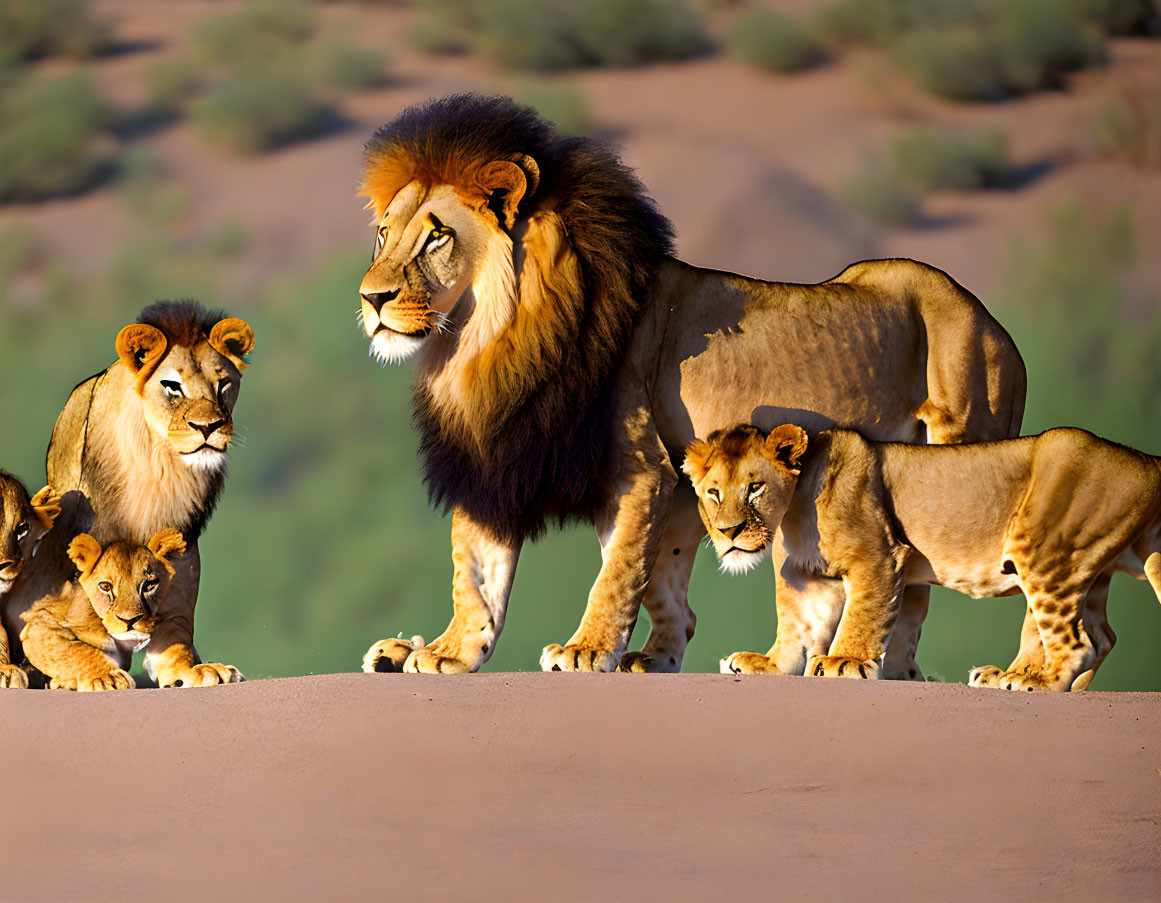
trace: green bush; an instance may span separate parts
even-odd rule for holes
[[[110,123],[111,112],[88,76],[80,72],[55,78],[24,75],[7,80],[0,88],[0,202],[28,201],[77,192],[90,186],[100,177],[108,162],[96,147],[97,136]]]
[[[1121,94],[1099,112],[1093,126],[1095,137],[1101,149],[1111,155],[1123,158],[1137,166],[1145,168],[1161,168],[1161,91],[1139,95]]]
[[[552,122],[560,133],[566,135],[584,135],[592,129],[592,116],[585,96],[582,90],[573,85],[556,85],[531,88],[520,94],[519,101],[532,107],[544,118]]]
[[[383,81],[386,56],[381,52],[370,48],[354,46],[338,41],[327,44],[321,51],[320,58],[321,77],[324,82],[335,89],[352,92],[376,86]]]
[[[1101,30],[1104,34],[1112,36],[1150,33],[1158,27],[1161,14],[1154,0],[1069,0],[1069,6],[1075,18]]]
[[[183,57],[159,60],[146,69],[145,78],[148,94],[147,106],[151,113],[167,116],[175,115],[182,111],[192,98],[197,87],[199,76],[198,68],[193,60]]]
[[[1003,6],[997,22],[997,40],[1003,62],[1006,87],[1017,92],[1027,92],[1057,85],[1065,73],[1081,69],[1105,61],[1105,48],[1099,33],[1078,20],[1061,0],[1021,0]]]
[[[314,99],[308,86],[303,80],[286,75],[238,75],[222,83],[209,94],[195,102],[191,109],[191,117],[196,128],[205,141],[242,153],[254,153],[264,151],[318,134],[326,128],[331,115],[330,108]]]
[[[890,47],[902,33],[925,28],[944,28],[952,26],[979,26],[982,13],[980,0],[840,0],[832,5],[824,8],[816,16],[818,27],[826,36],[838,42],[871,44],[882,47]]]
[[[899,176],[891,166],[877,158],[869,161],[866,165],[847,180],[843,187],[843,193],[848,204],[869,219],[885,225],[896,226],[905,226],[915,221],[919,214],[920,204],[918,196]]]
[[[451,0],[445,3],[426,3],[423,8],[426,17],[418,32],[424,43],[431,49],[455,47],[462,38],[477,50],[510,68],[545,71],[597,66],[628,66],[652,61],[686,59],[708,50],[709,42],[699,17],[684,0],[477,0]]]
[[[256,72],[287,71],[300,65],[302,46],[314,31],[314,12],[305,0],[252,0],[239,11],[203,21],[195,31],[196,42],[207,60],[233,69]]]
[[[891,144],[891,160],[901,175],[923,189],[945,189],[969,191],[1003,186],[1010,170],[1006,154],[1006,139],[1002,130],[994,129],[975,134],[952,134],[923,129],[915,129],[896,135]]]
[[[777,11],[755,9],[739,15],[731,30],[729,40],[730,55],[744,63],[774,72],[790,72],[807,67],[821,58],[819,47],[806,28],[798,21]]]
[[[995,40],[988,34],[976,28],[957,27],[947,29],[925,28],[908,33],[899,44],[899,57],[901,65],[921,88],[935,95],[954,100],[984,100],[1000,98],[1005,93],[1006,79],[1002,54]]]
[[[107,40],[107,32],[90,18],[90,0],[3,0],[0,4],[0,59],[31,59],[48,56],[87,57],[103,47]]]

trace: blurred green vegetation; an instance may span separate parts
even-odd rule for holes
[[[763,69],[776,72],[791,72],[808,67],[821,58],[821,50],[808,28],[796,19],[776,10],[752,9],[738,16],[730,31],[728,46],[730,55],[741,62]]]
[[[887,226],[904,226],[912,224],[919,216],[921,200],[917,192],[908,185],[892,165],[880,157],[876,156],[867,159],[858,170],[848,177],[841,188],[843,198],[850,207],[870,220]]]
[[[1134,91],[1122,91],[1098,112],[1093,125],[1094,135],[1101,149],[1110,155],[1122,158],[1141,168],[1161,168],[1161,86],[1153,85]]]
[[[976,133],[960,133],[942,132],[930,129],[913,129],[902,132],[893,138],[890,148],[891,159],[900,175],[924,189],[969,191],[1003,186],[1009,178],[1011,168],[1006,155],[1006,137],[1002,129],[995,128]]]
[[[590,108],[585,93],[578,85],[570,83],[548,84],[540,82],[528,86],[517,92],[516,100],[535,109],[539,115],[553,123],[559,133],[566,135],[582,135],[590,132],[594,124]]]
[[[545,71],[598,66],[627,66],[656,61],[686,59],[708,51],[710,44],[699,15],[685,0],[424,0],[419,4],[423,17],[409,37],[420,49],[439,52],[471,48],[509,68]]]
[[[29,60],[42,57],[59,56],[78,58],[89,56],[104,48],[109,40],[106,30],[93,19],[90,0],[3,0],[0,4],[0,60]]]
[[[207,142],[241,153],[259,153],[320,133],[327,127],[331,115],[327,106],[316,100],[308,79],[290,75],[246,73],[237,75],[222,82],[206,95],[194,102],[191,108],[191,119],[198,132]]]

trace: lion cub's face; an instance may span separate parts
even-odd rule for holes
[[[59,496],[49,487],[44,487],[30,499],[23,485],[15,478],[0,471],[0,595],[9,590],[26,562],[30,559],[38,541],[52,526],[61,509]]]
[[[164,529],[153,536],[146,546],[135,546],[121,542],[115,542],[103,548],[92,536],[83,533],[74,538],[67,551],[79,572],[79,582],[109,634],[116,640],[133,644],[136,650],[147,643],[154,625],[156,612],[168,589],[175,571],[169,560],[184,553],[185,543],[180,533],[171,529]]]
[[[698,497],[699,512],[724,570],[734,573],[745,573],[761,562],[793,496],[808,438],[801,428],[790,424],[776,427],[767,437],[750,424],[714,432],[705,440],[695,440],[687,448],[682,470],[690,477]]]

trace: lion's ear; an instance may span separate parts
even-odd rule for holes
[[[67,551],[69,557],[83,575],[91,571],[99,559],[103,551],[101,546],[94,537],[85,533],[80,533],[69,544]]]
[[[123,328],[117,336],[115,347],[120,359],[130,371],[137,375],[137,391],[141,392],[147,380],[165,355],[168,345],[165,335],[158,328],[145,324],[132,324]]]
[[[766,438],[763,448],[763,454],[773,463],[796,477],[801,473],[801,458],[807,447],[807,435],[803,429],[793,424],[784,424],[774,428]]]
[[[46,532],[50,530],[61,511],[61,498],[51,486],[45,486],[31,498],[30,503],[34,513]]]
[[[157,532],[149,541],[146,546],[152,554],[163,562],[172,574],[173,570],[168,559],[173,556],[178,556],[184,553],[186,549],[186,544],[180,532],[170,528],[166,528]]]
[[[696,439],[687,446],[681,469],[688,475],[695,486],[704,479],[708,471],[708,460],[712,451],[712,446],[704,440]]]
[[[506,228],[510,229],[514,224],[520,202],[525,197],[534,193],[539,183],[539,167],[532,158],[526,155],[520,155],[515,162],[506,160],[496,160],[486,166],[481,173],[480,182],[489,199],[489,205]]]
[[[254,337],[252,329],[247,322],[238,318],[231,317],[221,320],[212,327],[208,340],[211,346],[220,353],[231,360],[239,370],[245,369],[248,365],[244,357],[254,346]]]

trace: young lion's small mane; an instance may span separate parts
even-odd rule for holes
[[[420,432],[425,478],[432,501],[441,507],[459,506],[503,536],[519,540],[539,533],[548,521],[591,517],[608,498],[615,413],[612,386],[614,374],[626,351],[651,282],[663,257],[672,252],[672,229],[635,176],[607,145],[589,138],[561,138],[535,112],[506,98],[454,95],[409,108],[376,132],[365,148],[363,188],[380,216],[401,188],[415,179],[427,186],[447,183],[463,196],[488,199],[482,187],[489,163],[533,159],[539,177],[520,201],[519,214],[527,224],[515,314],[487,348],[469,363],[468,392],[455,403],[433,393],[433,378],[416,379],[413,418]]]
[[[226,317],[225,312],[219,309],[206,310],[197,301],[183,300],[174,301],[167,300],[156,302],[145,307],[139,315],[137,322],[155,327],[165,335],[169,345],[193,348],[208,337],[214,325]]]

